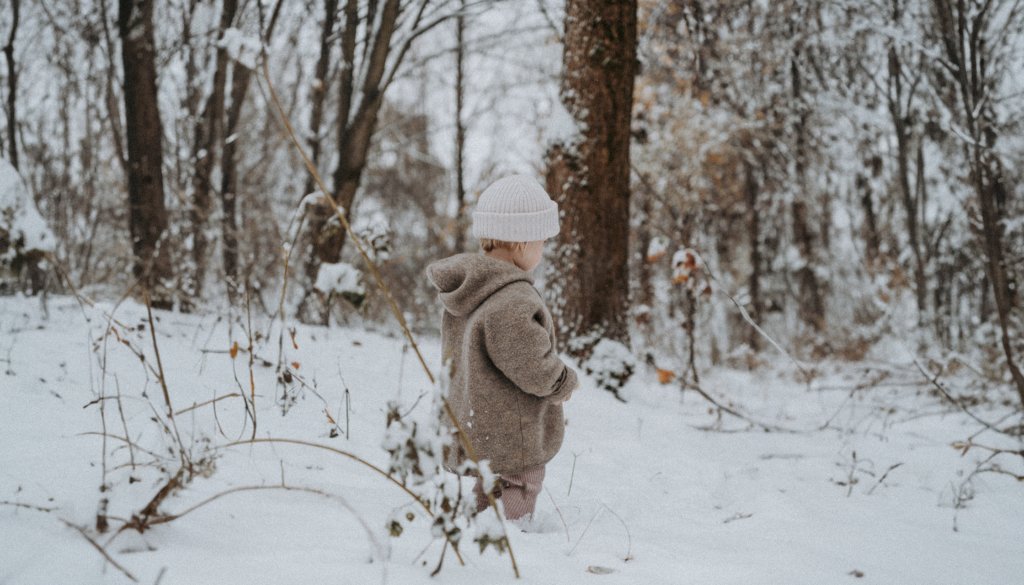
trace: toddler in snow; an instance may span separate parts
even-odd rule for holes
[[[444,306],[441,329],[443,360],[451,367],[450,403],[478,458],[489,460],[492,471],[500,476],[498,487],[507,519],[516,519],[533,513],[545,473],[545,466],[560,449],[564,432],[563,403],[578,386],[576,372],[561,361],[556,351],[551,315],[534,285],[531,272],[541,261],[544,240],[559,233],[558,207],[535,180],[518,174],[497,180],[482,193],[472,216],[472,233],[481,241],[482,253],[457,254],[429,265],[426,271]],[[467,457],[460,445],[446,456],[446,467],[454,471]],[[489,505],[479,476],[474,490],[478,512]]]

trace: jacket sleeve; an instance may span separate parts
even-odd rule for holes
[[[565,401],[576,385],[576,373],[565,365],[555,352],[548,332],[543,323],[543,307],[538,304],[526,303],[510,303],[500,310],[492,311],[484,317],[484,331],[486,352],[491,361],[509,380],[526,393],[560,402]]]

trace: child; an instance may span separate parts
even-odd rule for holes
[[[562,404],[578,386],[576,372],[561,361],[557,354],[551,316],[533,283],[531,272],[540,262],[544,240],[558,234],[558,207],[534,179],[515,174],[496,181],[481,194],[473,215],[473,235],[480,239],[483,252],[458,254],[428,265],[427,274],[445,308],[442,319],[442,350],[445,363],[452,369],[448,400],[477,457],[489,460],[492,471],[500,476],[498,487],[508,520],[532,515],[548,463],[561,447],[565,425]],[[467,458],[461,445],[446,456],[446,466],[453,471]],[[474,488],[478,513],[489,505],[479,477]]]

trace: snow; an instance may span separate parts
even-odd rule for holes
[[[361,281],[361,273],[353,265],[343,262],[337,263],[322,263],[319,268],[315,284],[315,288],[320,291],[326,293],[332,292],[337,294],[352,293],[358,295],[365,295],[365,290]]]
[[[571,147],[579,143],[582,139],[582,129],[580,124],[566,108],[562,100],[552,100],[550,110],[547,121],[542,121],[543,136],[541,141],[546,145],[561,145],[565,147]]]
[[[52,251],[56,240],[52,232],[37,210],[34,202],[22,178],[15,168],[5,159],[0,158],[0,228],[8,232],[13,242],[24,238],[24,249],[29,250]]]
[[[606,584],[899,583],[1009,584],[1024,572],[1019,536],[1024,517],[1020,483],[1002,474],[971,474],[988,454],[978,447],[965,453],[951,446],[980,430],[976,422],[941,403],[906,356],[882,348],[877,359],[860,363],[820,363],[810,389],[782,358],[753,371],[714,369],[701,373],[705,391],[756,419],[797,432],[762,432],[726,415],[720,422],[703,399],[672,384],[662,386],[642,364],[621,392],[625,405],[581,375],[582,386],[565,405],[567,423],[565,445],[550,463],[534,520],[506,525],[524,584],[582,583],[595,578]],[[181,584],[266,583],[513,583],[510,558],[462,540],[463,567],[449,553],[438,577],[430,578],[442,548],[420,513],[396,539],[387,535],[388,519],[418,510],[401,490],[356,462],[328,451],[289,444],[230,444],[253,435],[240,397],[226,397],[212,406],[188,407],[249,388],[246,321],[229,325],[222,317],[155,311],[157,341],[179,432],[194,457],[215,455],[206,477],[195,477],[160,506],[164,513],[180,513],[231,487],[287,485],[317,489],[332,496],[276,489],[229,494],[144,533],[124,532],[106,547],[111,557],[143,583]],[[177,464],[167,453],[173,442],[151,419],[164,412],[161,386],[134,351],[154,363],[146,308],[130,302],[81,307],[74,299],[56,296],[45,319],[35,298],[0,297],[0,383],[5,405],[0,411],[0,582],[22,585],[62,583],[128,583],[67,521],[105,545],[112,537],[94,530],[101,499],[107,499],[111,527],[142,509],[166,476],[149,461]],[[433,416],[432,385],[413,360],[402,361],[403,341],[392,333],[296,325],[279,351],[279,326],[253,317],[256,437],[292,438],[348,451],[384,469],[391,459],[382,447],[389,400],[421,424]],[[308,386],[283,416],[276,366],[279,360]],[[493,515],[483,515],[474,535],[500,538],[506,531]],[[421,338],[427,364],[439,371],[440,347],[437,338]],[[999,420],[1012,412],[997,400],[974,411],[987,420]],[[1018,448],[1020,444],[986,431],[973,439],[980,444]],[[1020,459],[1001,460],[1007,471],[1022,474]],[[124,443],[115,436],[132,438],[135,468]],[[11,503],[54,509],[46,513]],[[349,435],[329,433],[342,424]]]
[[[217,46],[226,49],[228,55],[231,59],[240,63],[249,69],[256,69],[258,62],[263,50],[262,42],[257,38],[247,35],[242,31],[236,28],[229,28],[224,31],[222,38],[218,41]]]

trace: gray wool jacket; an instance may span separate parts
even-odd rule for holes
[[[489,460],[492,471],[499,474],[511,474],[546,463],[554,457],[562,443],[565,425],[562,404],[578,385],[576,372],[561,361],[556,351],[552,318],[538,291],[534,288],[532,275],[510,263],[478,253],[462,253],[430,264],[425,271],[444,306],[441,331],[443,360],[450,368],[449,401],[478,458]],[[453,471],[466,459],[461,447],[446,456],[446,466]]]

